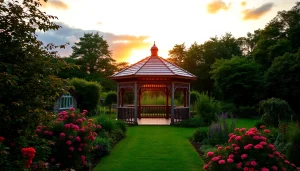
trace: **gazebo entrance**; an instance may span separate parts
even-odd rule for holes
[[[139,124],[137,120],[144,118],[163,118],[169,120],[171,125],[184,120],[190,117],[190,81],[195,79],[195,76],[173,64],[162,58],[157,55],[158,49],[154,44],[151,50],[151,55],[123,70],[111,76],[111,78],[117,81],[117,90],[118,94],[117,107],[118,119],[123,120],[129,124]],[[144,91],[161,91],[165,96],[165,105],[142,105],[140,100]],[[183,92],[183,106],[175,106],[174,101],[174,97],[175,91]],[[124,94],[127,92],[133,92],[133,105],[124,105]]]

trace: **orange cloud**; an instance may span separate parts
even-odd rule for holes
[[[247,2],[248,1],[242,1],[241,4],[241,6],[244,6],[242,7],[246,6]]]
[[[223,10],[228,10],[229,8],[229,4],[227,7],[226,3],[221,0],[213,0],[213,1],[207,4],[207,12],[211,14],[216,14],[218,11]]]
[[[64,9],[68,9],[68,5],[65,3],[59,0],[49,0],[46,2],[43,0],[41,0],[42,7],[49,8]]]
[[[274,4],[275,3],[268,2],[270,3],[266,3],[259,7],[254,9],[247,9],[243,11],[244,16],[243,19],[244,20],[256,20],[263,16],[264,15],[268,12],[270,11]]]

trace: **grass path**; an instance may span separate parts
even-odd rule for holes
[[[125,138],[114,147],[111,154],[101,159],[100,163],[96,167],[93,171],[198,171],[202,170],[203,162],[188,140],[192,135],[195,129],[189,128],[180,128],[168,126],[138,126],[134,127],[129,127],[128,130],[127,137]]]

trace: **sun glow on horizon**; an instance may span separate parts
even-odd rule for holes
[[[150,46],[147,50],[146,48],[140,49],[132,49],[131,52],[130,56],[124,61],[130,63],[128,64],[133,64],[138,62],[143,59],[151,55],[150,48],[151,48]],[[159,56],[163,58],[168,58],[168,54],[167,51],[163,51],[162,49],[161,53],[159,49],[158,56]]]

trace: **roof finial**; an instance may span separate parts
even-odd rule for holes
[[[151,49],[151,56],[157,56],[158,54],[158,49],[155,44],[155,40],[154,43]]]

